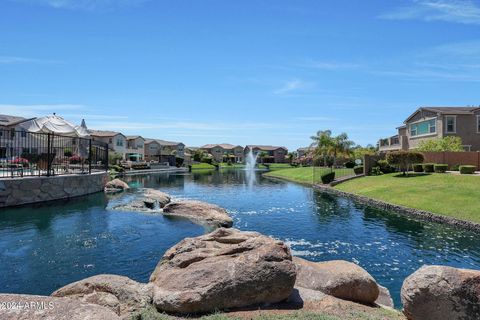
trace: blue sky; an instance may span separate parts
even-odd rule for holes
[[[397,126],[420,105],[480,105],[480,1],[440,0],[330,0],[149,0],[2,0],[0,4],[0,113],[37,116],[55,112],[76,123],[85,118],[89,127],[178,141],[195,147],[206,143],[263,144],[284,145],[291,149],[310,144],[309,136],[319,129],[332,129],[334,133],[347,132],[351,139],[361,144],[374,143],[381,137],[394,134]]]

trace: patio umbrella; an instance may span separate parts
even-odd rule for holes
[[[76,126],[59,116],[55,114],[43,117],[30,120],[23,123],[18,126],[29,132],[38,133],[51,133],[58,134],[64,136],[79,137],[83,137],[88,136],[88,131],[82,126]]]

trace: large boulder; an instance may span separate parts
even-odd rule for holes
[[[152,285],[139,283],[127,277],[115,275],[102,274],[87,278],[67,285],[59,289],[51,294],[55,297],[67,297],[87,303],[91,303],[103,306],[109,308],[117,314],[123,317],[128,317],[133,313],[150,305],[152,298]]]
[[[282,242],[255,232],[244,232],[234,229],[219,228],[212,233],[194,238],[187,238],[182,241],[167,251],[150,277],[150,281],[154,284],[153,295],[153,304],[161,311],[184,314],[200,313],[267,303],[275,303],[286,299],[292,291],[295,281],[295,268],[289,248]]]
[[[386,307],[393,308],[394,308],[394,303],[391,295],[389,289],[383,286],[379,285],[378,284],[379,290],[379,295],[375,302],[375,304]]]
[[[105,191],[108,192],[120,192],[130,188],[129,187],[127,183],[119,179],[114,179],[106,183],[105,187]]]
[[[147,188],[144,191],[144,196],[152,202],[153,201],[156,205],[157,203],[160,208],[166,207],[164,206],[171,202],[171,197],[167,194],[158,190]]]
[[[233,220],[228,214],[225,209],[215,205],[199,201],[187,200],[182,200],[180,201],[170,203],[164,207],[163,214],[167,216],[175,216],[187,218],[195,222],[205,223],[206,224],[217,227],[231,227],[233,224]]]
[[[109,309],[95,304],[87,303],[67,298],[60,298],[44,296],[13,294],[0,294],[0,301],[1,305],[0,312],[0,319],[5,320],[83,320],[87,319],[120,320],[119,316]]]
[[[341,260],[321,262],[312,262],[294,256],[293,260],[297,268],[297,276],[296,285],[304,288],[316,290],[341,299],[368,304],[373,304],[379,296],[379,288],[373,277],[369,273],[359,266],[353,263]]]
[[[401,291],[401,297],[404,308],[404,312],[408,319],[413,320],[431,320],[446,319],[453,320],[480,319],[480,271],[442,266],[423,266],[404,281]]]

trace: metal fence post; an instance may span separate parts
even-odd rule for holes
[[[50,176],[51,164],[51,135],[49,132],[47,135],[47,176]]]
[[[92,154],[92,141],[93,140],[89,139],[89,174],[91,174],[92,162],[93,159]]]

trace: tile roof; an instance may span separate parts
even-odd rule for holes
[[[104,137],[111,137],[121,134],[119,135],[124,135],[119,132],[112,131],[96,130],[89,130],[89,132],[91,136]]]
[[[0,114],[0,126],[11,126],[30,120],[35,118],[33,118],[27,119],[23,117],[14,116],[8,115]]]
[[[476,106],[478,107],[424,107],[420,108],[422,109],[443,114],[469,114],[479,109],[480,109],[480,107]]]
[[[226,143],[221,143],[223,144],[207,144],[201,147],[201,149],[210,149],[218,146],[219,147],[220,147],[227,150],[231,150],[238,147],[242,147],[239,145],[234,145]]]
[[[261,145],[260,145],[247,145],[248,148],[252,149],[257,148],[255,149],[259,149],[263,151],[274,151],[280,149],[288,150],[287,148],[280,146]]]
[[[175,142],[158,139],[149,138],[145,138],[145,144],[150,144],[148,143],[156,142],[161,145],[166,146],[176,146],[184,143],[179,142]]]

